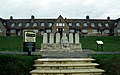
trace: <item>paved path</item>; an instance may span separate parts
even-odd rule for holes
[[[80,51],[52,51],[48,50],[50,51],[45,51],[41,50],[40,52],[40,50],[36,50],[36,52],[32,52],[33,55],[41,55],[42,53],[43,58],[64,58],[62,57],[67,58],[77,58],[82,57],[80,58],[85,57],[90,57],[90,54],[120,54],[120,52],[97,52],[87,49],[83,50],[82,52]],[[28,52],[21,52],[7,51],[0,51],[0,54],[28,54]]]

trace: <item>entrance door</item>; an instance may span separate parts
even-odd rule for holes
[[[63,29],[62,28],[58,28],[58,34],[59,32],[61,36],[63,32]]]

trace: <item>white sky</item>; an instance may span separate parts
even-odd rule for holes
[[[86,17],[87,15],[91,16],[89,17],[95,19],[101,19],[99,18],[104,19],[102,18],[106,19],[109,15],[112,19],[115,19],[120,18],[120,0],[0,0],[0,17],[3,18],[9,18],[11,14],[14,18],[30,18],[32,14],[36,17],[34,18],[56,18],[60,15],[64,16],[62,17],[71,18],[82,18],[82,19]]]

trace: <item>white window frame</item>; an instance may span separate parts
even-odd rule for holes
[[[70,22],[70,23],[67,24],[70,26],[74,25]]]
[[[0,29],[0,33],[4,32],[3,31],[3,29]]]
[[[42,21],[40,25],[42,26],[45,26],[45,23],[43,22]]]
[[[120,33],[120,28],[116,30],[118,31],[116,32]]]
[[[22,23],[18,23],[18,27],[21,27],[22,25]]]
[[[38,24],[39,23],[33,23],[33,27],[36,27]]]
[[[93,23],[91,23],[91,27],[95,27],[95,24]]]
[[[71,33],[75,33],[75,29],[69,29],[70,34]]]
[[[109,27],[109,24],[107,23],[104,24],[106,25],[104,26]]]
[[[100,23],[97,24],[99,25],[97,26],[102,27],[102,24]]]
[[[16,33],[16,30],[10,30],[10,33]]]
[[[26,27],[30,26],[30,23],[26,23]]]
[[[86,29],[82,29],[82,33],[88,33],[88,30]]]
[[[50,27],[54,24],[50,22],[51,23],[48,23],[49,28]]]
[[[97,29],[93,29],[92,32],[93,33],[98,33],[98,30]]]
[[[46,33],[51,33],[53,31],[50,29],[46,29]]]
[[[13,27],[17,24],[13,23],[12,22],[11,27]]]
[[[110,31],[111,30],[106,29],[108,30],[104,30],[104,33],[108,34]]]
[[[76,26],[80,26],[80,23],[78,22],[77,21]]]
[[[87,23],[84,23],[83,26],[86,27],[88,26]]]

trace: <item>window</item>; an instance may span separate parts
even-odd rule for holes
[[[109,30],[104,30],[104,33],[109,33]]]
[[[46,29],[46,33],[51,33],[51,29]]]
[[[117,32],[120,33],[120,29],[117,29]]]
[[[12,30],[9,32],[13,33],[16,33],[16,30]]]
[[[83,33],[88,33],[87,29],[83,29],[82,32]]]
[[[74,33],[75,33],[75,29],[70,29],[69,32]]]
[[[85,26],[83,27],[87,27],[87,23],[82,24]]]
[[[94,33],[98,33],[97,30],[98,29],[93,29],[92,32]]]
[[[72,26],[72,23],[68,23],[69,26]]]
[[[97,26],[102,27],[102,24],[100,23],[97,24],[99,25]]]
[[[38,29],[34,29],[33,32],[38,33],[39,30]]]
[[[104,24],[106,25],[104,26],[109,27],[109,24],[107,23]]]
[[[12,22],[11,27],[14,27],[15,25],[15,23],[13,23]]]
[[[76,23],[76,26],[80,26],[80,23]]]
[[[52,25],[52,23],[48,23],[48,26],[51,27]]]
[[[0,29],[0,33],[4,32],[3,31],[3,29]]]
[[[91,23],[91,27],[95,27],[95,24],[93,23]]]
[[[30,23],[26,23],[26,27],[30,26]]]
[[[36,27],[37,25],[37,23],[33,23],[33,27]]]
[[[22,25],[22,23],[19,23],[18,26],[21,27]]]
[[[56,26],[65,26],[65,24],[63,23],[56,23]]]
[[[45,26],[45,23],[41,23],[41,26]]]

